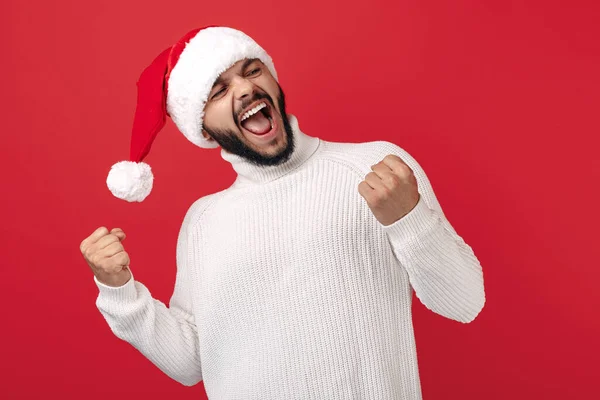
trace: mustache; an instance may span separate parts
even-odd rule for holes
[[[237,125],[239,125],[239,119],[241,116],[242,111],[252,103],[258,100],[267,100],[270,104],[272,108],[273,106],[273,102],[271,96],[266,93],[260,93],[256,92],[253,97],[243,101],[239,109],[239,110],[234,113],[233,118]]]

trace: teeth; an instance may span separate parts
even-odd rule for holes
[[[241,122],[253,115],[255,114],[263,108],[267,106],[266,105],[264,102],[259,104],[250,110],[245,113],[242,117],[240,121]]]

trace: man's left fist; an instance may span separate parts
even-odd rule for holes
[[[358,189],[359,193],[366,201],[373,214],[380,223],[385,226],[393,224],[411,211],[419,201],[420,195],[418,191],[417,181],[411,168],[407,165],[397,155],[389,154],[381,161],[371,167],[372,171],[366,175],[365,180],[360,182]]]

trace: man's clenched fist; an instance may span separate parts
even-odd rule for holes
[[[372,171],[366,175],[365,180],[361,181],[358,187],[359,193],[366,201],[373,214],[380,223],[385,226],[390,225],[400,219],[411,211],[419,201],[420,197],[416,178],[412,170],[402,159],[395,155],[389,154],[381,161],[371,167]]]
[[[81,242],[80,249],[86,261],[99,281],[109,286],[117,287],[125,284],[131,277],[131,273],[128,268],[130,260],[121,242],[125,239],[126,235],[120,228],[115,228],[110,231],[105,227],[101,227],[97,229],[88,237]]]

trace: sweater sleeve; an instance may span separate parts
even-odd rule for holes
[[[131,344],[168,376],[186,386],[192,386],[202,380],[198,333],[193,314],[190,288],[189,263],[188,232],[189,216],[185,217],[178,236],[176,253],[177,269],[175,287],[168,307],[158,300],[154,299],[146,286],[132,277],[128,282],[119,287],[113,287],[103,284],[94,277],[95,282],[99,290],[96,305],[105,319],[113,333],[119,338]]]
[[[382,225],[384,231],[387,235],[394,253],[409,275],[409,279],[418,299],[430,310],[445,317],[464,323],[472,322],[483,308],[485,301],[483,274],[481,266],[471,247],[456,232],[446,218],[442,210],[427,176],[417,161],[405,150],[389,142],[389,153],[397,155],[412,169],[417,181],[420,197],[414,208],[398,221],[386,226]]]

